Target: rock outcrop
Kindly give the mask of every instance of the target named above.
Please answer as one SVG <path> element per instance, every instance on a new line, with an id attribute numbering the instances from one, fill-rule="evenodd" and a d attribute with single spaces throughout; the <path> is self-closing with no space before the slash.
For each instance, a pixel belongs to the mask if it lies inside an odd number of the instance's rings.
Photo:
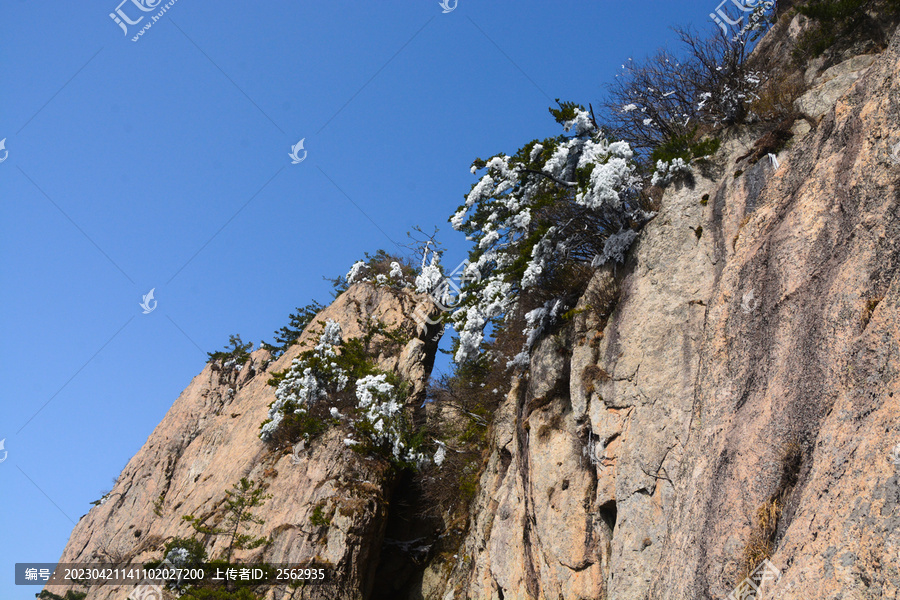
<path id="1" fill-rule="evenodd" d="M 765 556 L 784 574 L 765 588 L 765 598 L 896 598 L 900 589 L 900 478 L 888 455 L 900 438 L 895 424 L 900 410 L 900 252 L 900 167 L 890 150 L 900 139 L 900 38 L 881 55 L 855 58 L 825 72 L 801 103 L 821 120 L 773 159 L 735 163 L 755 139 L 748 132 L 727 140 L 714 163 L 691 184 L 666 190 L 658 216 L 644 229 L 621 283 L 609 272 L 598 273 L 579 307 L 590 305 L 590 294 L 621 287 L 614 314 L 582 313 L 571 327 L 541 342 L 533 356 L 529 375 L 518 380 L 496 416 L 491 452 L 472 517 L 472 527 L 445 586 L 435 585 L 428 598 L 676 599 L 725 598 Z"/>
<path id="2" fill-rule="evenodd" d="M 334 429 L 308 448 L 294 447 L 275 453 L 257 437 L 275 393 L 267 381 L 272 373 L 286 369 L 302 349 L 301 344 L 317 341 L 318 322 L 333 319 L 341 325 L 345 339 L 363 336 L 363 324 L 374 318 L 389 326 L 405 325 L 415 331 L 411 316 L 419 299 L 408 292 L 356 283 L 318 316 L 296 344 L 270 365 L 267 351 L 257 350 L 241 370 L 225 374 L 208 364 L 183 392 L 140 451 L 129 461 L 106 500 L 79 521 L 59 562 L 66 563 L 141 563 L 162 558 L 162 544 L 175 537 L 189 537 L 193 532 L 183 515 L 203 516 L 211 526 L 222 520 L 224 493 L 243 477 L 267 484 L 268 500 L 254 514 L 265 522 L 248 530 L 249 535 L 271 537 L 271 543 L 261 550 L 236 551 L 235 558 L 245 562 L 294 563 L 318 562 L 330 565 L 329 570 L 340 586 L 308 587 L 295 594 L 294 598 L 367 598 L 372 587 L 394 483 L 379 462 L 366 460 L 345 446 L 339 431 Z M 379 367 L 413 383 L 413 397 L 421 396 L 435 350 L 421 328 L 399 354 L 376 357 Z M 88 598 L 124 600 L 134 587 L 105 586 L 91 589 Z M 228 536 L 213 536 L 208 543 L 210 556 L 221 556 L 228 544 Z M 312 525 L 311 516 L 317 508 L 330 523 L 326 526 Z"/>

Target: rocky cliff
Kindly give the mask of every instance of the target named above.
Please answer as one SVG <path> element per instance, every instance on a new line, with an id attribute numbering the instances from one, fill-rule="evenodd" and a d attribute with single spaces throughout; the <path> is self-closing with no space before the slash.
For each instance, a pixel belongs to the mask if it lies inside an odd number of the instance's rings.
<path id="1" fill-rule="evenodd" d="M 252 533 L 271 537 L 268 546 L 239 554 L 241 559 L 291 563 L 316 559 L 332 565 L 341 587 L 269 590 L 277 598 L 558 599 L 672 599 L 725 598 L 766 557 L 781 574 L 764 583 L 760 598 L 897 598 L 900 584 L 900 476 L 889 455 L 900 439 L 895 423 L 900 410 L 900 241 L 900 159 L 893 149 L 900 140 L 900 35 L 884 50 L 807 72 L 809 90 L 797 103 L 804 117 L 792 125 L 793 140 L 775 156 L 746 156 L 763 132 L 752 127 L 732 130 L 713 159 L 692 180 L 666 189 L 657 216 L 644 228 L 625 266 L 597 271 L 568 325 L 541 341 L 495 413 L 467 527 L 456 552 L 430 553 L 426 546 L 411 569 L 384 570 L 406 546 L 385 538 L 399 484 L 386 468 L 349 450 L 335 430 L 307 449 L 274 453 L 257 438 L 273 393 L 266 374 L 285 368 L 300 350 L 295 346 L 272 365 L 263 350 L 230 379 L 208 367 L 195 378 L 121 476 L 107 501 L 79 521 L 60 562 L 118 562 L 157 559 L 166 540 L 191 533 L 182 514 L 217 516 L 225 492 L 241 475 L 266 481 L 271 498 L 259 512 L 266 522 Z M 344 293 L 319 318 L 337 320 L 349 337 L 362 335 L 357 323 L 372 316 L 394 324 L 410 323 L 416 297 L 361 283 Z M 414 383 L 414 398 L 423 391 L 434 351 L 422 330 L 398 354 L 378 356 L 379 365 Z M 125 598 L 130 590 L 110 587 L 90 591 L 89 598 Z M 309 525 L 315 507 L 332 516 L 328 528 Z M 214 539 L 212 552 L 222 552 L 226 540 Z"/>
<path id="2" fill-rule="evenodd" d="M 900 164 L 892 147 L 900 141 L 900 35 L 882 55 L 853 57 L 812 77 L 812 89 L 798 101 L 809 119 L 796 122 L 793 143 L 773 158 L 735 160 L 754 144 L 753 130 L 736 133 L 723 146 L 712 165 L 690 185 L 667 189 L 658 215 L 644 230 L 624 274 L 598 272 L 579 306 L 584 309 L 612 288 L 620 299 L 610 316 L 587 309 L 570 328 L 540 342 L 527 375 L 518 379 L 497 414 L 491 448 L 469 534 L 444 589 L 442 578 L 428 598 L 676 599 L 725 598 L 765 556 L 783 575 L 763 588 L 765 598 L 896 598 L 900 589 L 900 478 L 889 457 L 898 437 L 896 422 L 900 409 L 900 339 L 898 335 L 900 199 Z"/>
<path id="3" fill-rule="evenodd" d="M 346 446 L 336 428 L 306 447 L 302 444 L 274 451 L 260 440 L 259 432 L 273 398 L 273 388 L 266 383 L 271 374 L 287 368 L 305 345 L 316 342 L 317 323 L 331 319 L 341 325 L 345 339 L 363 336 L 363 325 L 374 318 L 390 326 L 416 327 L 411 318 L 418 300 L 410 293 L 361 283 L 352 287 L 320 314 L 295 345 L 273 363 L 265 350 L 257 350 L 243 367 L 226 372 L 210 363 L 187 387 L 135 457 L 126 466 L 106 500 L 78 521 L 60 563 L 139 563 L 161 559 L 165 541 L 195 534 L 191 526 L 182 516 L 195 515 L 213 526 L 223 521 L 226 492 L 243 477 L 263 483 L 270 498 L 254 513 L 263 523 L 254 525 L 247 534 L 272 540 L 264 548 L 236 552 L 235 559 L 255 563 L 318 563 L 328 565 L 330 576 L 342 582 L 342 586 L 311 587 L 296 594 L 296 598 L 358 598 L 370 595 L 387 519 L 394 482 L 382 462 L 367 460 Z M 421 398 L 434 350 L 424 339 L 425 331 L 421 328 L 399 353 L 377 356 L 378 366 L 413 383 L 411 398 Z M 89 598 L 125 599 L 135 586 L 107 586 L 89 589 Z M 229 542 L 228 536 L 211 536 L 207 542 L 210 557 L 223 554 Z M 312 514 L 317 509 L 329 526 L 316 526 Z"/>

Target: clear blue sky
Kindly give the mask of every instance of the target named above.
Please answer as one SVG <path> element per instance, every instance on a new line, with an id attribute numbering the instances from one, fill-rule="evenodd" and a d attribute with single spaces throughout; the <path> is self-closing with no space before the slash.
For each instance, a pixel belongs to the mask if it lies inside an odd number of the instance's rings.
<path id="1" fill-rule="evenodd" d="M 474 157 L 514 151 L 526 141 L 560 132 L 546 110 L 553 98 L 595 103 L 626 58 L 644 56 L 674 40 L 670 25 L 692 23 L 709 28 L 714 1 L 477 2 L 462 0 L 446 15 L 437 2 L 256 2 L 179 0 L 135 43 L 130 38 L 150 17 L 124 34 L 109 16 L 120 0 L 59 1 L 5 0 L 0 21 L 0 135 L 9 156 L 0 165 L 0 254 L 0 316 L 3 326 L 0 436 L 9 455 L 0 465 L 0 598 L 31 598 L 40 589 L 13 587 L 13 562 L 57 560 L 74 525 L 141 446 L 183 388 L 233 332 L 253 341 L 268 340 L 296 306 L 331 297 L 323 275 L 340 276 L 365 252 L 403 242 L 412 225 L 439 226 L 453 264 L 465 257 L 466 243 L 446 222 L 474 180 L 468 169 Z M 303 137 L 307 159 L 293 166 L 287 153 Z M 137 304 L 154 287 L 157 309 L 146 316 Z M 142 14 L 130 0 L 121 9 L 133 20 Z"/>

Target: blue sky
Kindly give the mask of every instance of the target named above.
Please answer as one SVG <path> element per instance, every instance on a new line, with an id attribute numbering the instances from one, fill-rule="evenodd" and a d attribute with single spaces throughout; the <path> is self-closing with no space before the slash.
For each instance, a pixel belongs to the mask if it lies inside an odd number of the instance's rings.
<path id="1" fill-rule="evenodd" d="M 560 133 L 547 111 L 554 98 L 596 103 L 627 57 L 642 57 L 675 40 L 669 26 L 691 24 L 709 28 L 714 1 L 460 2 L 446 15 L 437 2 L 255 2 L 178 0 L 136 43 L 130 39 L 149 18 L 123 32 L 109 16 L 120 0 L 58 1 L 6 0 L 0 20 L 0 85 L 4 91 L 0 130 L 8 154 L 0 165 L 0 265 L 0 312 L 5 340 L 0 355 L 4 370 L 0 430 L 7 454 L 0 466 L 0 598 L 32 598 L 38 588 L 13 587 L 13 563 L 57 561 L 73 527 L 145 441 L 182 389 L 234 332 L 251 341 L 269 340 L 296 306 L 330 299 L 330 285 L 321 277 L 342 275 L 365 251 L 396 248 L 413 226 L 440 226 L 448 264 L 464 259 L 467 244 L 446 222 L 474 181 L 468 169 L 474 157 L 514 151 L 530 139 Z M 145 316 L 137 304 L 154 287 L 157 309 Z M 287 154 L 303 138 L 307 159 L 294 166 Z M 133 20 L 143 13 L 130 0 L 120 7 Z"/>

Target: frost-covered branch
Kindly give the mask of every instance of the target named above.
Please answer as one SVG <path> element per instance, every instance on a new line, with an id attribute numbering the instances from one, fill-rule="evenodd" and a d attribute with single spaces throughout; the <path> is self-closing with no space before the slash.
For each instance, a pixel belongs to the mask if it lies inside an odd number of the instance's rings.
<path id="1" fill-rule="evenodd" d="M 610 141 L 603 135 L 592 114 L 579 105 L 561 102 L 559 109 L 550 110 L 569 135 L 529 142 L 514 155 L 499 154 L 487 160 L 476 160 L 472 168 L 473 173 L 484 172 L 449 222 L 475 243 L 468 260 L 481 277 L 461 290 L 459 306 L 451 317 L 459 336 L 455 360 L 461 363 L 475 356 L 485 338 L 486 331 L 506 321 L 515 313 L 523 294 L 548 303 L 547 318 L 556 319 L 563 313 L 564 303 L 561 297 L 542 297 L 553 294 L 554 284 L 574 263 L 586 266 L 622 259 L 623 252 L 607 252 L 606 241 L 612 237 L 629 245 L 634 237 L 623 233 L 638 228 L 650 216 L 639 208 L 639 180 L 630 145 L 622 141 Z"/>
<path id="2" fill-rule="evenodd" d="M 578 184 L 575 182 L 563 181 L 547 173 L 541 171 L 525 168 L 519 170 L 524 173 L 534 174 L 542 176 L 560 185 L 568 187 L 574 187 Z"/>

